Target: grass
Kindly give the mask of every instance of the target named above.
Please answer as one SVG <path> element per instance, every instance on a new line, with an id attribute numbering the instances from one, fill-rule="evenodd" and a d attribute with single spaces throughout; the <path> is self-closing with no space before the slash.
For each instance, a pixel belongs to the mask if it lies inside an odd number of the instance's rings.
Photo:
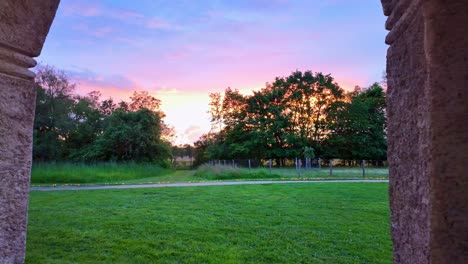
<path id="1" fill-rule="evenodd" d="M 126 181 L 137 180 L 171 174 L 174 170 L 164 169 L 157 165 L 153 164 L 119 163 L 102 163 L 92 164 L 70 163 L 34 163 L 32 167 L 31 180 L 32 184 L 42 184 L 46 183 L 59 184 L 75 184 L 98 183 L 116 183 Z"/>
<path id="2" fill-rule="evenodd" d="M 268 168 L 257 168 L 253 169 L 243 168 L 235 168 L 231 166 L 215 165 L 202 165 L 197 170 L 194 175 L 197 178 L 212 180 L 245 179 L 269 179 L 292 180 L 335 179 L 363 179 L 362 174 L 362 169 L 358 168 L 334 168 L 331 177 L 329 168 L 317 169 L 316 168 L 307 170 L 302 168 L 299 172 L 293 168 L 272 168 L 271 173 Z M 365 179 L 388 179 L 388 168 L 366 168 Z"/>
<path id="3" fill-rule="evenodd" d="M 198 168 L 194 174 L 194 177 L 203 179 L 212 180 L 221 180 L 244 179 L 269 179 L 273 178 L 277 179 L 281 177 L 281 175 L 275 172 L 270 174 L 268 170 L 264 169 L 257 169 L 251 170 L 243 168 L 235 168 L 230 166 L 216 165 L 213 166 L 209 165 L 203 165 Z"/>
<path id="4" fill-rule="evenodd" d="M 67 163 L 34 163 L 32 170 L 32 185 L 36 186 L 51 185 L 82 184 L 132 184 L 155 183 L 194 182 L 220 180 L 301 180 L 334 179 L 363 179 L 362 174 L 362 170 L 358 168 L 334 168 L 332 177 L 329 174 L 329 168 L 306 170 L 302 169 L 300 174 L 293 168 L 273 168 L 271 172 L 267 169 L 263 168 L 255 168 L 250 170 L 247 168 L 234 168 L 230 166 L 214 165 L 216 166 L 202 165 L 196 170 L 181 170 L 163 169 L 157 165 L 149 164 L 139 164 L 131 163 L 127 164 L 115 163 L 102 163 L 91 165 Z M 366 168 L 366 179 L 388 179 L 388 168 Z"/>
<path id="5" fill-rule="evenodd" d="M 87 191 L 31 192 L 29 214 L 26 263 L 391 263 L 391 244 L 389 230 L 388 183 L 315 183 L 311 184 L 292 184 L 192 187 Z"/>

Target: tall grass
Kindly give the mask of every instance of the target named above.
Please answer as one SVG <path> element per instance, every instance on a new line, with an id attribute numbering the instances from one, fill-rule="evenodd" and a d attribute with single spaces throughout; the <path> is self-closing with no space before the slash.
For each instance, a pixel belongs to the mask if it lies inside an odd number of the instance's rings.
<path id="1" fill-rule="evenodd" d="M 195 177 L 202 178 L 210 180 L 216 180 L 239 179 L 263 179 L 280 178 L 281 176 L 275 173 L 271 173 L 266 169 L 259 169 L 251 170 L 244 168 L 235 168 L 231 166 L 215 165 L 201 165 L 197 170 L 194 175 Z"/>
<path id="2" fill-rule="evenodd" d="M 268 168 L 254 168 L 250 169 L 246 168 L 239 168 L 230 166 L 216 165 L 201 165 L 194 174 L 195 177 L 210 180 L 246 179 L 280 179 L 284 180 L 311 179 L 363 179 L 388 179 L 388 168 L 366 168 L 366 175 L 363 177 L 361 168 L 349 168 L 345 167 L 333 168 L 332 176 L 330 176 L 330 171 L 327 167 L 320 169 L 305 169 L 297 170 L 293 168 L 272 168 L 271 173 Z"/>
<path id="3" fill-rule="evenodd" d="M 109 183 L 117 181 L 138 179 L 163 175 L 168 173 L 172 170 L 162 168 L 158 165 L 154 164 L 120 163 L 98 163 L 94 164 L 72 163 L 33 163 L 32 170 L 31 183 L 46 183 L 63 184 L 70 183 L 74 184 L 83 183 Z"/>

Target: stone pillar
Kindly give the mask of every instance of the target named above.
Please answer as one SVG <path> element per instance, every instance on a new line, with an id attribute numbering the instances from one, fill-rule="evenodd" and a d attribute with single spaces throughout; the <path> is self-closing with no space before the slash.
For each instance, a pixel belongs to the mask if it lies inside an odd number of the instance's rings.
<path id="1" fill-rule="evenodd" d="M 385 27 L 390 31 L 385 42 L 390 45 L 387 56 L 388 106 L 388 155 L 390 166 L 390 189 L 391 229 L 395 263 L 468 263 L 468 26 L 468 0 L 382 0 L 384 12 L 388 17 Z"/>
<path id="2" fill-rule="evenodd" d="M 34 75 L 28 68 L 35 66 L 36 62 L 31 58 L 39 55 L 58 6 L 59 0 L 0 0 L 0 7 L 0 263 L 24 263 L 25 252 L 27 215 L 31 164 L 33 122 L 35 106 L 35 92 L 33 88 Z"/>

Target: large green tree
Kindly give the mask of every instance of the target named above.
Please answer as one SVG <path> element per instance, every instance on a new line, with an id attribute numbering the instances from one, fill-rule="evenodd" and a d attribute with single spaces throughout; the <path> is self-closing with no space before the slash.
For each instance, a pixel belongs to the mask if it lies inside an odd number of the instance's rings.
<path id="1" fill-rule="evenodd" d="M 145 108 L 142 109 L 135 111 L 125 111 L 121 109 L 117 109 L 109 118 L 109 123 L 102 134 L 98 136 L 95 142 L 88 150 L 85 159 L 90 160 L 100 160 L 149 162 L 164 162 L 170 155 L 169 145 L 161 140 L 162 127 L 161 124 L 161 117 L 157 114 Z"/>
<path id="2" fill-rule="evenodd" d="M 34 160 L 40 160 L 44 161 L 51 160 L 62 160 L 66 154 L 64 150 L 64 144 L 74 126 L 73 121 L 70 115 L 74 106 L 73 92 L 75 88 L 74 84 L 70 83 L 68 76 L 64 72 L 49 66 L 39 66 L 36 72 L 36 77 L 34 86 L 37 92 L 36 101 L 36 106 L 33 135 L 33 156 Z"/>
<path id="3" fill-rule="evenodd" d="M 212 121 L 223 122 L 222 129 L 216 136 L 217 141 L 205 148 L 209 155 L 218 159 L 231 158 L 254 158 L 261 159 L 270 158 L 277 159 L 277 164 L 282 164 L 283 159 L 301 155 L 305 146 L 312 146 L 320 151 L 320 147 L 328 132 L 328 127 L 325 121 L 330 108 L 334 103 L 344 99 L 344 93 L 331 76 L 318 73 L 296 71 L 286 77 L 276 78 L 274 82 L 248 96 L 243 96 L 236 90 L 226 89 L 221 103 L 221 94 L 211 94 Z"/>
<path id="4" fill-rule="evenodd" d="M 349 101 L 336 103 L 330 111 L 328 120 L 330 128 L 330 133 L 328 138 L 325 143 L 325 156 L 332 158 L 338 158 L 350 160 L 386 160 L 386 151 L 387 147 L 386 138 L 386 115 L 385 111 L 386 107 L 385 93 L 382 87 L 378 83 L 374 83 L 373 85 L 366 89 L 356 91 L 349 93 Z"/>
<path id="5" fill-rule="evenodd" d="M 69 115 L 72 121 L 73 126 L 70 130 L 68 136 L 64 142 L 64 146 L 66 151 L 66 156 L 72 160 L 81 160 L 89 146 L 93 144 L 98 136 L 103 132 L 106 126 L 105 115 L 99 110 L 100 103 L 99 101 L 100 93 L 96 92 L 92 92 L 85 96 L 76 96 L 73 106 Z"/>
<path id="6" fill-rule="evenodd" d="M 111 98 L 100 102 L 100 92 L 92 92 L 84 96 L 74 94 L 75 85 L 70 82 L 68 77 L 65 73 L 51 66 L 40 66 L 37 71 L 35 86 L 37 91 L 36 112 L 34 127 L 34 138 L 33 153 L 35 161 L 107 161 L 111 160 L 120 161 L 153 161 L 163 163 L 169 156 L 168 140 L 173 137 L 173 130 L 163 122 L 164 114 L 160 109 L 160 100 L 152 96 L 147 91 L 135 92 L 128 103 L 123 101 L 116 105 Z"/>

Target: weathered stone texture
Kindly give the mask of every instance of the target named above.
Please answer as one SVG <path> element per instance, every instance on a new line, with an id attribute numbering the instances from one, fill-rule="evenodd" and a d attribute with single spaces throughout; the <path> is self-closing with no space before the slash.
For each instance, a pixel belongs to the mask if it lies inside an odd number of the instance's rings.
<path id="1" fill-rule="evenodd" d="M 429 125 L 427 95 L 425 87 L 426 77 L 426 63 L 423 42 L 424 44 L 423 18 L 421 13 L 415 13 L 405 22 L 411 25 L 394 40 L 389 48 L 387 58 L 388 102 L 388 156 L 390 167 L 390 196 L 392 236 L 394 243 L 394 262 L 399 263 L 423 263 L 428 260 L 429 226 L 429 187 L 428 174 L 426 169 L 428 162 L 428 149 Z"/>
<path id="2" fill-rule="evenodd" d="M 32 136 L 35 101 L 35 92 L 33 88 L 33 82 L 34 74 L 27 69 L 35 65 L 35 61 L 31 57 L 39 55 L 58 6 L 59 0 L 1 0 L 0 5 L 0 156 L 0 263 L 4 264 L 24 262 L 25 252 L 27 217 L 32 147 Z"/>
<path id="3" fill-rule="evenodd" d="M 468 0 L 455 0 L 449 1 L 434 0 L 427 1 L 423 9 L 426 23 L 425 32 L 425 52 L 428 63 L 427 88 L 431 96 L 429 97 L 431 129 L 430 148 L 431 161 L 428 168 L 430 177 L 431 197 L 431 213 L 430 224 L 431 228 L 430 255 L 432 263 L 468 263 Z"/>
<path id="4" fill-rule="evenodd" d="M 30 57 L 35 57 L 39 56 L 41 50 L 46 37 L 59 4 L 59 0 L 2 0 L 0 3 L 0 45 L 5 45 L 17 50 Z"/>
<path id="5" fill-rule="evenodd" d="M 468 89 L 468 0 L 445 1 L 441 0 L 429 0 L 425 1 L 413 0 L 383 0 L 384 13 L 389 16 L 386 27 L 391 30 L 385 41 L 390 45 L 387 56 L 388 98 L 388 130 L 390 174 L 390 196 L 392 236 L 394 247 L 394 263 L 468 263 Z"/>
<path id="6" fill-rule="evenodd" d="M 1 149 L 0 160 L 0 263 L 22 263 L 24 256 L 24 252 L 26 236 L 27 213 L 31 163 L 32 141 L 32 131 L 33 117 L 35 102 L 35 93 L 32 87 L 32 81 L 8 76 L 0 74 L 0 149 Z"/>

